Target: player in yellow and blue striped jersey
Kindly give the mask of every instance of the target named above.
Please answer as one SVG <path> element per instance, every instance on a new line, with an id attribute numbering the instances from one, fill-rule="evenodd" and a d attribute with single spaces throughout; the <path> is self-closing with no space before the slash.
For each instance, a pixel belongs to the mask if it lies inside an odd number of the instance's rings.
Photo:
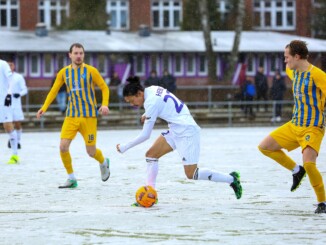
<path id="1" fill-rule="evenodd" d="M 97 69 L 84 63 L 84 48 L 80 43 L 75 43 L 70 46 L 69 55 L 71 60 L 71 64 L 61 69 L 58 73 L 55 81 L 42 107 L 37 114 L 37 118 L 40 118 L 47 110 L 49 106 L 55 98 L 62 85 L 66 84 L 68 96 L 68 102 L 65 119 L 61 130 L 60 153 L 61 158 L 68 175 L 68 180 L 60 188 L 73 188 L 77 187 L 77 182 L 72 165 L 72 161 L 69 149 L 71 142 L 79 131 L 83 137 L 85 142 L 87 153 L 98 161 L 100 165 L 101 175 L 102 180 L 107 181 L 110 175 L 109 164 L 109 159 L 104 157 L 100 149 L 96 148 L 97 122 L 98 112 L 106 116 L 109 112 L 108 104 L 109 102 L 109 89 Z M 98 110 L 95 94 L 95 84 L 102 90 L 102 104 Z"/>
<path id="2" fill-rule="evenodd" d="M 325 130 L 324 111 L 326 88 L 326 74 L 320 69 L 308 62 L 308 48 L 305 42 L 298 40 L 292 40 L 285 48 L 284 55 L 287 66 L 286 73 L 292 81 L 292 87 L 294 99 L 294 105 L 292 119 L 288 122 L 275 130 L 262 141 L 258 147 L 261 152 L 292 172 L 293 176 L 293 183 L 291 188 L 291 192 L 297 189 L 307 173 L 317 198 L 318 206 L 314 213 L 326 213 L 326 201 L 324 183 L 321 175 L 316 166 L 316 162 Z M 303 166 L 298 165 L 288 156 L 282 150 L 283 148 L 289 151 L 296 149 L 301 146 L 303 159 Z"/>

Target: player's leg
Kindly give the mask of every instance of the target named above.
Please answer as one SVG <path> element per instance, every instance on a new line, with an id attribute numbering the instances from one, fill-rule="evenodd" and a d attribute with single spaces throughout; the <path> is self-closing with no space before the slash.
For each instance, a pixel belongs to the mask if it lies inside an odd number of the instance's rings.
<path id="1" fill-rule="evenodd" d="M 215 182 L 223 182 L 228 184 L 232 187 L 232 183 L 236 184 L 236 189 L 233 188 L 238 199 L 241 198 L 242 192 L 242 188 L 240 182 L 240 178 L 239 174 L 234 172 L 230 174 L 226 174 L 218 172 L 217 171 L 205 168 L 198 168 L 197 163 L 199 162 L 200 146 L 200 130 L 191 136 L 181 137 L 175 137 L 174 139 L 176 146 L 176 148 L 182 160 L 184 167 L 185 174 L 188 179 L 201 180 L 207 180 Z"/>
<path id="2" fill-rule="evenodd" d="M 69 151 L 70 145 L 77 133 L 79 125 L 78 118 L 74 118 L 66 117 L 63 124 L 61 132 L 60 149 L 60 156 L 63 164 L 66 170 L 68 176 L 68 180 L 61 186 L 58 187 L 61 188 L 73 188 L 77 187 L 77 181 L 74 172 L 72 164 L 72 159 Z"/>
<path id="3" fill-rule="evenodd" d="M 22 127 L 22 125 L 20 121 L 16 121 L 15 123 L 14 121 L 14 127 L 16 131 L 17 135 L 17 145 L 18 149 L 21 149 L 21 142 L 22 130 L 23 132 Z"/>
<path id="4" fill-rule="evenodd" d="M 11 164 L 15 164 L 19 163 L 18 151 L 17 142 L 17 133 L 15 129 L 14 131 L 14 126 L 12 122 L 7 122 L 3 123 L 4 128 L 7 133 L 9 137 L 10 145 L 11 145 L 12 155 L 8 162 L 6 163 Z"/>
<path id="5" fill-rule="evenodd" d="M 154 143 L 146 153 L 147 170 L 146 173 L 147 173 L 146 178 L 146 185 L 149 185 L 155 188 L 157 175 L 158 173 L 158 159 L 164 155 L 174 150 L 173 145 L 172 146 L 168 143 L 166 138 L 164 137 L 170 133 L 166 132 L 164 133 L 158 137 Z"/>
<path id="6" fill-rule="evenodd" d="M 282 166 L 287 169 L 291 171 L 293 176 L 293 183 L 291 187 L 291 191 L 295 191 L 299 186 L 306 173 L 304 168 L 293 161 L 288 155 L 284 153 L 283 148 L 289 151 L 296 149 L 299 145 L 295 133 L 293 132 L 292 123 L 288 122 L 275 130 L 269 135 L 259 144 L 258 149 L 265 155 L 270 158 L 274 160 Z"/>
<path id="7" fill-rule="evenodd" d="M 322 176 L 317 168 L 316 163 L 320 147 L 324 133 L 324 130 L 319 128 L 313 128 L 305 133 L 302 138 L 305 139 L 301 141 L 303 148 L 303 159 L 304 167 L 306 171 L 317 198 L 318 203 L 318 207 L 315 212 L 318 213 L 326 213 L 326 201 L 325 190 Z"/>
<path id="8" fill-rule="evenodd" d="M 105 158 L 103 155 L 102 151 L 96 147 L 97 127 L 97 118 L 93 117 L 95 118 L 87 118 L 81 119 L 80 130 L 79 130 L 83 137 L 85 142 L 86 148 L 88 155 L 98 161 L 100 169 L 102 182 L 103 181 L 107 181 L 109 179 L 110 175 L 110 163 L 109 158 Z"/>

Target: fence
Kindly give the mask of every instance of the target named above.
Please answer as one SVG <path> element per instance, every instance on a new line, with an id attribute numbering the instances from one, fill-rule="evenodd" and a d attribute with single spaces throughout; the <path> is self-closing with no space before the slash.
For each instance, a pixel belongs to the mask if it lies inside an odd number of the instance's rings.
<path id="1" fill-rule="evenodd" d="M 238 86 L 179 86 L 176 95 L 185 102 L 190 109 L 197 122 L 204 124 L 232 126 L 243 125 L 271 125 L 271 118 L 275 116 L 275 112 L 277 103 L 281 103 L 283 107 L 284 120 L 289 120 L 291 117 L 293 104 L 293 100 L 275 101 L 251 101 L 253 102 L 238 101 L 234 99 L 238 91 Z M 50 107 L 49 110 L 41 120 L 35 120 L 35 113 L 41 106 L 44 101 L 49 89 L 45 88 L 30 88 L 28 94 L 23 99 L 23 109 L 26 117 L 26 121 L 33 122 L 32 126 L 39 124 L 41 129 L 47 128 L 50 123 L 57 125 L 57 128 L 61 123 L 64 117 L 60 114 L 55 112 L 58 106 L 54 101 Z M 130 107 L 130 105 L 119 101 L 116 94 L 116 87 L 110 87 L 110 108 L 111 112 L 109 116 L 104 117 L 107 121 L 115 122 L 116 125 L 133 126 L 140 126 L 139 119 L 143 112 L 142 108 L 135 109 Z M 245 115 L 242 109 L 246 106 L 253 106 L 255 113 L 255 117 L 250 117 Z M 264 110 L 257 110 L 257 106 L 263 107 L 266 105 L 268 109 L 266 113 Z M 101 93 L 97 90 L 98 95 Z"/>

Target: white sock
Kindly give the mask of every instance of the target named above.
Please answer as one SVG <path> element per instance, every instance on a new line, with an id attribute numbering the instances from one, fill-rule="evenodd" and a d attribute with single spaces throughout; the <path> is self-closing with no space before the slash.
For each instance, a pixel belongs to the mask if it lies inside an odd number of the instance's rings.
<path id="1" fill-rule="evenodd" d="M 147 174 L 146 185 L 153 186 L 151 187 L 155 188 L 157 173 L 158 175 L 158 159 L 156 158 L 151 158 L 147 157 L 146 159 L 147 165 Z"/>
<path id="2" fill-rule="evenodd" d="M 17 143 L 20 143 L 21 139 L 22 132 L 22 128 L 17 130 L 16 129 L 17 135 Z"/>
<path id="3" fill-rule="evenodd" d="M 11 146 L 12 152 L 13 155 L 17 155 L 18 154 L 17 147 L 18 149 L 17 144 L 18 144 L 17 139 L 17 134 L 16 130 L 14 130 L 9 133 L 7 134 L 9 134 L 9 138 Z"/>
<path id="4" fill-rule="evenodd" d="M 194 179 L 197 180 L 208 180 L 216 182 L 225 182 L 229 184 L 231 184 L 234 180 L 233 176 L 226 174 L 218 173 L 218 172 L 203 168 L 197 168 L 194 175 Z"/>
<path id="5" fill-rule="evenodd" d="M 70 173 L 72 174 L 68 174 L 68 178 L 71 180 L 76 180 L 76 178 L 74 174 L 75 173 Z"/>
<path id="6" fill-rule="evenodd" d="M 298 165 L 296 165 L 295 168 L 292 169 L 292 173 L 295 174 L 299 172 L 300 168 L 300 166 Z"/>

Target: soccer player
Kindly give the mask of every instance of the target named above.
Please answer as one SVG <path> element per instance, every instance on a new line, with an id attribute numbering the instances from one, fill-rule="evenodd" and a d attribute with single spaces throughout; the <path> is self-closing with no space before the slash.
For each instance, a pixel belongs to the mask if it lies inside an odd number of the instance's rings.
<path id="1" fill-rule="evenodd" d="M 287 74 L 292 81 L 292 87 L 294 99 L 294 106 L 291 120 L 272 132 L 260 143 L 258 147 L 261 152 L 292 172 L 293 176 L 293 183 L 290 191 L 296 191 L 307 172 L 311 184 L 317 197 L 318 206 L 314 213 L 326 213 L 326 207 L 325 190 L 322 177 L 316 166 L 316 161 L 324 134 L 325 128 L 324 110 L 326 90 L 326 74 L 321 70 L 308 62 L 308 48 L 305 42 L 298 40 L 292 40 L 285 48 L 284 54 Z M 303 166 L 297 164 L 288 156 L 282 150 L 283 148 L 290 151 L 299 147 L 302 149 Z"/>
<path id="2" fill-rule="evenodd" d="M 13 113 L 11 105 L 12 97 L 10 87 L 10 81 L 12 74 L 12 72 L 7 62 L 0 59 L 0 123 L 2 123 L 6 133 L 8 133 L 11 145 L 12 153 L 11 157 L 7 163 L 10 164 L 17 164 L 20 160 L 18 156 L 17 143 L 17 134 L 14 128 L 13 121 Z"/>
<path id="3" fill-rule="evenodd" d="M 188 107 L 173 94 L 159 86 L 151 86 L 144 89 L 141 85 L 138 77 L 131 77 L 126 80 L 129 82 L 124 88 L 123 95 L 127 103 L 133 106 L 144 106 L 145 112 L 141 119 L 144 123 L 142 131 L 136 138 L 125 144 L 117 144 L 116 148 L 118 152 L 123 153 L 129 149 L 143 142 L 149 138 L 157 118 L 160 118 L 168 122 L 169 129 L 160 135 L 150 149 L 146 152 L 147 172 L 146 184 L 155 188 L 156 179 L 158 172 L 158 161 L 160 157 L 176 149 L 181 157 L 184 167 L 185 173 L 188 179 L 201 180 L 208 180 L 216 182 L 224 182 L 230 185 L 233 189 L 238 200 L 242 195 L 242 187 L 240 183 L 240 175 L 236 171 L 229 174 L 223 174 L 212 170 L 196 167 L 199 161 L 200 141 L 200 128 L 195 121 L 189 111 Z"/>
<path id="4" fill-rule="evenodd" d="M 110 178 L 109 161 L 108 157 L 105 159 L 100 149 L 96 148 L 97 120 L 98 112 L 106 116 L 109 112 L 108 104 L 109 102 L 109 90 L 105 82 L 96 68 L 84 63 L 84 47 L 79 43 L 75 43 L 71 45 L 69 52 L 69 57 L 71 60 L 71 64 L 61 69 L 58 73 L 55 81 L 46 99 L 44 104 L 37 113 L 37 118 L 40 118 L 46 111 L 55 98 L 61 86 L 65 83 L 67 87 L 68 99 L 68 103 L 66 113 L 61 132 L 60 151 L 60 155 L 68 176 L 68 180 L 58 188 L 73 188 L 77 187 L 77 182 L 72 165 L 72 159 L 69 150 L 70 144 L 79 131 L 84 139 L 87 152 L 90 157 L 94 158 L 99 161 L 102 181 L 106 181 Z M 94 85 L 96 85 L 102 90 L 102 104 L 98 110 L 95 95 L 95 90 Z"/>
<path id="5" fill-rule="evenodd" d="M 11 69 L 12 73 L 11 79 L 10 80 L 10 84 L 12 96 L 12 101 L 13 119 L 14 127 L 17 133 L 17 139 L 18 149 L 21 149 L 21 141 L 20 143 L 22 132 L 22 128 L 21 121 L 25 120 L 24 119 L 24 116 L 22 108 L 21 100 L 21 96 L 27 95 L 28 91 L 24 77 L 15 71 L 15 63 L 11 59 L 8 63 Z M 8 147 L 11 148 L 11 144 L 9 139 L 8 143 Z"/>

